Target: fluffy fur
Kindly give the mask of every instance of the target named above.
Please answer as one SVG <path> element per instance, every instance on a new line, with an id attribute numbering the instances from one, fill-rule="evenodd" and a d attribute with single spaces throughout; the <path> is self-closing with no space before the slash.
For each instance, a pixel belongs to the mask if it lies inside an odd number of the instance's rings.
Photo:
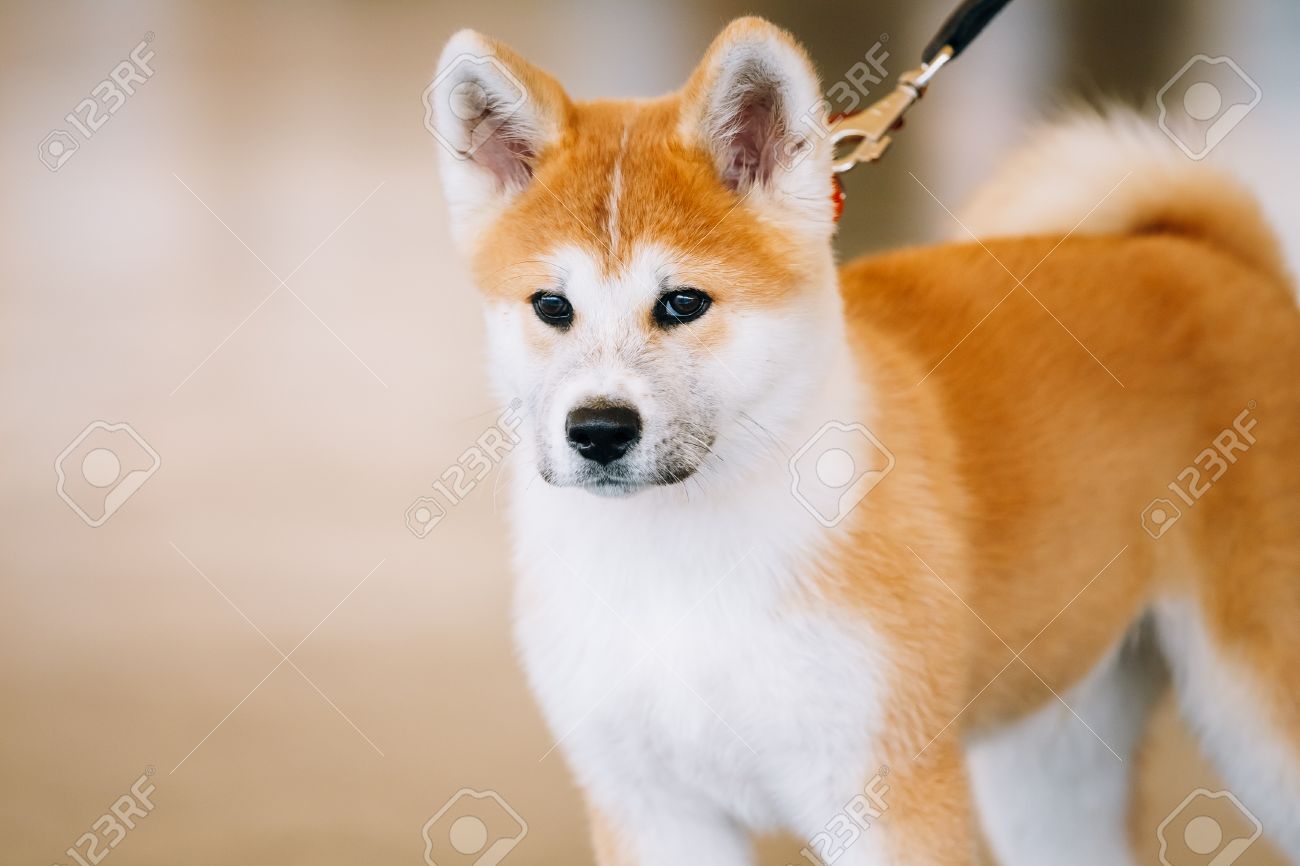
<path id="1" fill-rule="evenodd" d="M 435 103 L 440 138 L 477 145 L 442 157 L 442 175 L 460 239 L 484 295 L 495 383 L 525 406 L 512 505 L 519 584 L 515 613 L 521 654 L 541 706 L 590 803 L 597 857 L 602 865 L 748 864 L 751 833 L 785 828 L 809 840 L 812 853 L 840 864 L 970 864 L 978 850 L 974 790 L 993 850 L 1009 866 L 1061 861 L 1060 838 L 1078 862 L 1124 863 L 1126 763 L 1161 677 L 1149 674 L 1156 645 L 1168 653 L 1184 707 L 1241 797 L 1293 858 L 1300 858 L 1300 649 L 1290 635 L 1300 611 L 1300 321 L 1276 246 L 1252 201 L 1229 180 L 1181 159 L 1144 120 L 1083 118 L 1044 131 L 977 196 L 964 222 L 983 237 L 833 266 L 829 151 L 798 127 L 819 112 L 813 67 L 790 35 L 759 19 L 741 19 L 723 31 L 681 93 L 645 102 L 572 104 L 558 84 L 498 43 L 466 30 L 444 52 L 442 82 L 487 95 L 476 118 Z M 829 521 L 805 509 L 790 464 L 833 425 L 872 432 L 840 441 L 853 463 L 886 471 L 855 507 Z M 1251 406 L 1255 441 L 1165 535 L 1153 540 L 1140 523 L 1144 508 Z M 565 442 L 564 419 L 574 407 L 606 399 L 635 406 L 645 429 L 629 455 L 604 469 L 584 460 Z M 686 285 L 708 293 L 713 307 L 691 324 L 659 328 L 650 313 L 662 292 Z M 845 816 L 881 767 L 888 767 L 887 810 L 866 832 L 849 833 Z M 576 312 L 567 330 L 544 325 L 529 304 L 538 291 L 564 294 Z M 516 81 L 529 98 L 509 104 Z"/>

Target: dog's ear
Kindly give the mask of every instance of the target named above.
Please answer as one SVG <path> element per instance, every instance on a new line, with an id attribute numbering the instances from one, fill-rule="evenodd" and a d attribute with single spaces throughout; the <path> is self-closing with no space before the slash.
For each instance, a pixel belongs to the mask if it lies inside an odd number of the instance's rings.
<path id="1" fill-rule="evenodd" d="M 451 211 L 453 233 L 462 244 L 468 244 L 483 226 L 499 214 L 513 196 L 529 184 L 541 153 L 562 138 L 573 106 L 558 83 L 500 43 L 469 29 L 454 33 L 441 54 L 435 78 L 425 92 L 426 124 L 441 145 L 440 166 L 445 195 Z"/>
<path id="2" fill-rule="evenodd" d="M 786 31 L 762 19 L 752 17 L 735 20 L 715 39 L 683 91 L 681 133 L 687 140 L 705 148 L 713 157 L 722 184 L 743 195 L 769 194 L 795 208 L 810 206 L 824 217 L 829 214 L 831 152 L 826 135 L 826 107 L 816 72 L 805 51 Z"/>

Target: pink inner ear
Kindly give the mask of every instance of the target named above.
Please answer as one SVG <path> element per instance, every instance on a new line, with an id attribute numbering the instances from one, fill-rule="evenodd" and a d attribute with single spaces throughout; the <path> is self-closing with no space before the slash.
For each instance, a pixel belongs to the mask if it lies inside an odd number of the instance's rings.
<path id="1" fill-rule="evenodd" d="M 511 126 L 510 121 L 506 120 L 487 134 L 472 156 L 472 160 L 494 175 L 501 189 L 518 189 L 527 185 L 533 175 L 533 165 L 536 155 L 535 149 L 529 141 L 519 135 L 519 130 Z"/>
<path id="2" fill-rule="evenodd" d="M 786 134 L 780 84 L 760 70 L 750 70 L 732 84 L 739 92 L 732 97 L 731 115 L 724 125 L 724 142 L 720 170 L 724 183 L 733 190 L 744 190 L 769 181 L 777 166 L 777 159 Z"/>
<path id="3" fill-rule="evenodd" d="M 514 80 L 497 80 L 471 77 L 447 85 L 444 119 L 454 128 L 449 134 L 452 140 L 465 143 L 460 148 L 462 156 L 489 172 L 495 179 L 499 189 L 523 188 L 531 179 L 534 161 L 539 149 L 536 143 L 537 133 L 527 112 L 526 95 Z"/>

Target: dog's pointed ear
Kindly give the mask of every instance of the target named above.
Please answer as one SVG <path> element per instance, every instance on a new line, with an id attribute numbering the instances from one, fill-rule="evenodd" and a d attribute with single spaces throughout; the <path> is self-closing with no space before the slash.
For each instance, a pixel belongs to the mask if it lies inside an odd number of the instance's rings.
<path id="1" fill-rule="evenodd" d="M 451 209 L 453 234 L 465 245 L 504 208 L 511 198 L 529 184 L 543 151 L 559 142 L 569 124 L 572 105 L 560 84 L 502 44 L 471 30 L 462 30 L 453 35 L 442 52 L 434 80 L 425 91 L 426 125 L 441 145 L 440 166 L 445 196 Z"/>
<path id="2" fill-rule="evenodd" d="M 789 33 L 763 19 L 750 17 L 731 22 L 714 41 L 683 91 L 681 135 L 711 153 L 722 184 L 741 194 L 768 192 L 793 196 L 789 203 L 799 205 L 798 199 L 811 196 L 820 210 L 829 214 L 831 148 L 826 140 L 826 108 L 817 74 L 805 51 Z"/>

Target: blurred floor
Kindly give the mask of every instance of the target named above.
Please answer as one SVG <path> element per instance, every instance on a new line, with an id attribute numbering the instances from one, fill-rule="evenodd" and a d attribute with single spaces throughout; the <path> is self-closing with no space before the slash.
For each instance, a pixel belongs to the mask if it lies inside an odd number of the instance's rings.
<path id="1" fill-rule="evenodd" d="M 494 2 L 454 11 L 423 4 L 230 6 L 4 4 L 0 224 L 5 467 L 0 506 L 0 775 L 6 791 L 0 831 L 11 862 L 55 862 L 150 767 L 158 808 L 122 841 L 115 863 L 421 863 L 421 825 L 460 787 L 498 790 L 529 824 L 519 863 L 583 862 L 587 855 L 579 800 L 510 655 L 505 527 L 494 502 L 497 470 L 423 540 L 406 531 L 403 512 L 496 418 L 481 368 L 482 335 L 477 301 L 451 248 L 420 99 L 442 40 L 462 23 L 501 35 L 575 85 L 575 95 L 654 93 L 676 84 L 737 5 L 561 3 L 548 8 Z M 926 240 L 953 228 L 906 179 L 919 166 L 943 180 L 942 196 L 956 203 L 996 155 L 1000 128 L 956 154 L 937 134 L 962 116 L 955 88 L 878 176 L 856 179 L 846 249 Z M 160 471 L 101 528 L 89 529 L 55 493 L 54 457 L 92 420 L 128 421 L 162 457 Z M 156 72 L 55 174 L 42 167 L 34 148 L 149 32 Z M 1169 719 L 1146 779 L 1138 836 L 1153 843 L 1155 825 L 1205 773 Z M 1281 149 L 1263 130 L 1284 128 L 1264 117 L 1238 146 Z M 880 13 L 918 42 L 925 27 L 891 4 Z M 1001 49 L 970 63 L 970 80 L 986 81 Z M 773 6 L 773 17 L 796 28 L 812 12 Z M 800 862 L 795 852 L 774 847 L 768 863 Z M 1261 843 L 1237 863 L 1271 863 Z M 1273 86 L 1270 105 L 1294 99 Z"/>

